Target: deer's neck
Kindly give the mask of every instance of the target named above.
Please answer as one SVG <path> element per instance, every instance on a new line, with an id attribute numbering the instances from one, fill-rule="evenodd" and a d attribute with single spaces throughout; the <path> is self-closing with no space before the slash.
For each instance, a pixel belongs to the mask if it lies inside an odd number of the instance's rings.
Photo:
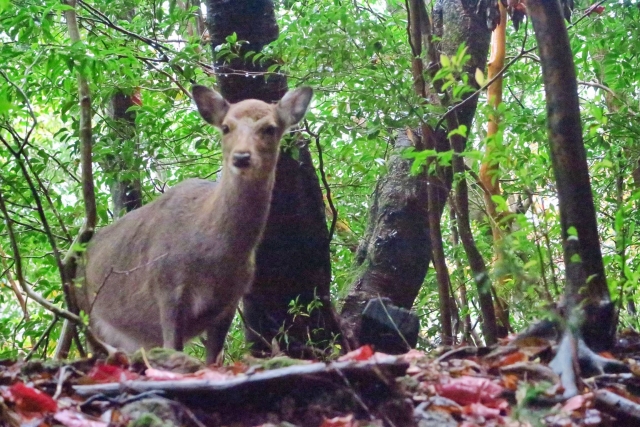
<path id="1" fill-rule="evenodd" d="M 225 170 L 216 191 L 215 196 L 210 207 L 210 217 L 209 221 L 213 221 L 215 236 L 211 236 L 218 244 L 222 244 L 236 256 L 250 256 L 261 238 L 267 220 L 275 178 L 275 170 L 271 171 L 265 179 L 257 180 L 249 180 Z"/>

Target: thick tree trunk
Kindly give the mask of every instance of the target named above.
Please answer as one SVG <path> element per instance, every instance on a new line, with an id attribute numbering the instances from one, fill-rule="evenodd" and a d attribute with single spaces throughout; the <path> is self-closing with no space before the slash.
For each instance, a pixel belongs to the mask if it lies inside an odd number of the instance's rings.
<path id="1" fill-rule="evenodd" d="M 428 209 L 429 203 L 439 219 L 452 183 L 450 168 L 439 176 L 446 177 L 438 190 L 443 192 L 436 202 L 428 200 L 427 179 L 424 175 L 409 176 L 410 161 L 402 159 L 397 151 L 389 161 L 389 174 L 380 180 L 375 192 L 370 212 L 368 229 L 360 248 L 356 262 L 360 272 L 345 302 L 342 314 L 350 341 L 356 344 L 362 343 L 362 315 L 369 300 L 376 298 L 389 298 L 393 304 L 406 309 L 411 308 L 424 279 L 432 256 Z M 471 75 L 469 82 L 476 84 L 473 77 L 476 68 L 484 69 L 487 60 L 490 32 L 486 25 L 486 10 L 482 10 L 480 15 L 476 15 L 476 2 L 468 0 L 439 0 L 434 8 L 433 31 L 441 40 L 439 51 L 451 57 L 464 41 L 471 57 L 464 70 Z M 426 14 L 421 5 L 415 6 L 412 1 L 413 10 L 418 10 L 410 19 L 410 36 L 414 54 L 419 53 L 417 37 L 429 39 Z M 458 121 L 470 129 L 477 103 L 477 96 L 457 108 Z M 439 59 L 429 40 L 423 42 L 429 63 L 426 69 L 431 75 L 436 71 Z M 436 133 L 435 144 L 438 151 L 446 151 L 451 147 L 442 134 Z M 433 92 L 416 79 L 413 87 L 419 93 L 424 91 L 426 99 L 434 100 Z M 412 144 L 404 134 L 398 140 L 397 150 Z M 401 351 L 407 342 L 399 341 L 397 351 Z M 413 68 L 419 71 L 422 65 L 413 60 Z M 442 277 L 442 293 L 446 283 Z"/>
<path id="2" fill-rule="evenodd" d="M 288 150 L 283 150 L 278 163 L 272 204 L 265 233 L 256 258 L 256 276 L 252 290 L 244 299 L 243 310 L 247 339 L 252 345 L 253 354 L 266 354 L 274 337 L 280 338 L 279 347 L 294 356 L 310 356 L 313 348 L 324 349 L 340 331 L 330 300 L 330 282 L 331 278 L 329 240 L 322 194 L 307 145 L 303 142 L 299 146 L 299 156 L 295 159 Z M 241 50 L 260 52 L 263 47 L 277 38 L 279 31 L 275 18 L 273 1 L 267 0 L 209 0 L 207 4 L 209 30 L 212 37 L 212 48 L 225 42 L 226 37 L 236 32 L 239 40 L 248 41 Z M 215 57 L 215 65 L 221 94 L 232 102 L 253 98 L 275 103 L 288 90 L 285 75 L 264 73 L 273 61 L 260 61 L 244 60 L 243 55 L 230 61 L 222 57 Z M 289 311 L 292 300 L 299 307 L 308 307 L 315 299 L 322 303 L 321 307 L 313 309 L 309 316 L 295 316 Z"/>
<path id="3" fill-rule="evenodd" d="M 431 246 L 429 233 L 428 198 L 428 178 L 426 173 L 411 175 L 410 171 L 412 160 L 403 157 L 402 152 L 409 146 L 421 147 L 420 137 L 416 134 L 403 132 L 398 137 L 393 154 L 388 162 L 388 172 L 377 184 L 369 214 L 369 221 L 364 239 L 361 243 L 356 256 L 356 265 L 360 272 L 347 297 L 343 308 L 342 315 L 350 341 L 361 344 L 361 315 L 368 301 L 381 297 L 390 299 L 393 305 L 406 309 L 411 308 L 423 282 L 431 259 Z M 442 184 L 438 189 L 442 203 L 439 214 L 441 214 L 451 182 Z M 399 348 L 398 352 L 407 349 Z"/>

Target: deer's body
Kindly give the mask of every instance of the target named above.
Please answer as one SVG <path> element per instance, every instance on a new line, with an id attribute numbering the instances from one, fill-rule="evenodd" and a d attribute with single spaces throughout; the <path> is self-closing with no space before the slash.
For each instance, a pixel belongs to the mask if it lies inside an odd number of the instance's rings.
<path id="1" fill-rule="evenodd" d="M 252 99 L 230 105 L 212 90 L 196 86 L 194 90 L 194 98 L 201 114 L 207 121 L 223 129 L 223 172 L 219 183 L 198 179 L 187 180 L 172 188 L 153 202 L 134 211 L 97 233 L 89 244 L 84 284 L 80 292 L 79 305 L 90 317 L 91 325 L 98 336 L 108 343 L 128 351 L 159 346 L 180 349 L 185 341 L 203 332 L 207 331 L 207 362 L 214 362 L 221 349 L 240 298 L 249 290 L 253 279 L 255 251 L 266 224 L 274 181 L 280 139 L 284 131 L 303 117 L 312 93 L 306 88 L 287 94 L 277 106 Z"/>

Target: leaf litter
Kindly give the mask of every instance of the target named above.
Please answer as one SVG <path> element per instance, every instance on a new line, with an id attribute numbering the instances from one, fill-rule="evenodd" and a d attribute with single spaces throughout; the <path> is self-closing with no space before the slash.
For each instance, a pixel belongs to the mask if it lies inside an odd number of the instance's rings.
<path id="1" fill-rule="evenodd" d="M 396 356 L 374 352 L 370 346 L 364 346 L 329 363 L 304 361 L 282 357 L 264 361 L 250 360 L 221 367 L 205 367 L 197 360 L 178 352 L 158 349 L 129 358 L 121 354 L 108 360 L 84 360 L 66 363 L 5 361 L 0 364 L 0 426 L 78 427 L 145 426 L 321 427 L 410 426 L 422 427 L 545 426 L 571 427 L 592 426 L 640 426 L 640 335 L 631 331 L 622 331 L 614 352 L 600 356 L 619 359 L 629 367 L 629 372 L 597 375 L 583 380 L 580 386 L 581 394 L 567 400 L 563 398 L 559 377 L 547 366 L 553 355 L 554 342 L 542 339 L 520 340 L 506 339 L 498 346 L 490 348 L 460 347 L 427 354 L 416 350 Z"/>

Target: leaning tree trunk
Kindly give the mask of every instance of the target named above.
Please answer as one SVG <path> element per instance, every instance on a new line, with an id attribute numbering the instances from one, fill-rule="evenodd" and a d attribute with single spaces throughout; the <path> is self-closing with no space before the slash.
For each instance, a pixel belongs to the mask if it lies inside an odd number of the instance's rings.
<path id="1" fill-rule="evenodd" d="M 377 349 L 389 353 L 399 353 L 407 351 L 417 343 L 417 324 L 407 319 L 407 315 L 398 313 L 393 306 L 407 310 L 411 308 L 424 280 L 431 258 L 431 246 L 428 210 L 428 185 L 436 180 L 430 180 L 425 171 L 415 176 L 410 173 L 412 160 L 403 157 L 402 152 L 412 146 L 418 149 L 424 146 L 419 135 L 407 130 L 398 136 L 394 151 L 388 162 L 388 173 L 379 180 L 372 201 L 367 229 L 356 255 L 356 266 L 360 272 L 345 301 L 342 316 L 349 341 L 355 345 L 368 343 L 375 345 Z M 441 182 L 437 189 L 441 215 L 451 184 L 450 178 L 447 182 Z M 392 307 L 378 308 L 380 301 L 391 303 Z M 387 325 L 388 316 L 395 325 Z"/>
<path id="2" fill-rule="evenodd" d="M 252 352 L 259 355 L 267 353 L 274 337 L 285 338 L 279 341 L 279 346 L 289 354 L 297 356 L 308 356 L 312 347 L 321 348 L 329 344 L 334 334 L 339 334 L 339 327 L 330 302 L 330 287 L 331 273 L 329 243 L 322 193 L 306 142 L 298 140 L 299 157 L 294 158 L 289 150 L 283 149 L 278 162 L 272 203 L 264 236 L 256 257 L 256 276 L 251 292 L 245 297 L 242 308 L 247 339 L 252 345 Z M 275 102 L 283 96 L 287 89 L 286 76 L 278 74 L 265 74 L 274 61 L 245 59 L 243 53 L 249 51 L 260 52 L 263 47 L 277 38 L 279 31 L 275 18 L 273 1 L 269 0 L 209 0 L 207 4 L 209 29 L 213 47 L 225 43 L 225 38 L 235 32 L 239 40 L 246 41 L 238 58 L 229 60 L 214 53 L 216 73 L 221 94 L 232 103 L 252 97 L 267 102 Z M 322 303 L 322 307 L 311 311 L 310 316 L 294 316 L 288 312 L 292 301 L 304 308 L 316 298 Z"/>
<path id="3" fill-rule="evenodd" d="M 399 352 L 405 350 L 407 345 L 413 343 L 405 336 L 398 337 L 397 331 L 403 334 L 418 332 L 409 327 L 408 314 L 391 310 L 393 305 L 406 309 L 411 308 L 423 282 L 431 259 L 431 243 L 427 208 L 428 202 L 425 176 L 408 176 L 408 161 L 395 154 L 389 161 L 389 173 L 379 183 L 374 194 L 367 231 L 356 260 L 360 273 L 353 284 L 345 302 L 342 314 L 350 340 L 355 344 L 370 343 L 385 347 L 386 351 Z M 465 43 L 471 58 L 464 70 L 471 76 L 468 82 L 475 82 L 473 76 L 476 68 L 484 69 L 486 64 L 490 37 L 486 16 L 491 8 L 482 9 L 480 14 L 476 13 L 476 2 L 472 0 L 439 0 L 433 12 L 433 32 L 442 39 L 438 50 L 448 56 L 454 55 L 461 44 Z M 477 96 L 457 108 L 458 122 L 470 129 L 477 103 Z M 440 218 L 451 183 L 450 178 L 451 168 L 439 175 L 450 179 L 443 179 L 438 203 L 432 207 Z M 430 46 L 425 46 L 424 52 L 429 52 L 427 73 L 434 74 L 434 65 L 439 63 L 438 53 Z M 436 132 L 435 143 L 437 151 L 445 151 L 451 148 L 443 134 Z M 383 310 L 370 309 L 375 300 L 389 299 L 392 306 Z M 401 134 L 399 141 L 400 147 L 408 145 Z M 425 30 L 421 29 L 422 37 L 426 37 Z M 391 325 L 384 319 L 391 318 Z"/>

